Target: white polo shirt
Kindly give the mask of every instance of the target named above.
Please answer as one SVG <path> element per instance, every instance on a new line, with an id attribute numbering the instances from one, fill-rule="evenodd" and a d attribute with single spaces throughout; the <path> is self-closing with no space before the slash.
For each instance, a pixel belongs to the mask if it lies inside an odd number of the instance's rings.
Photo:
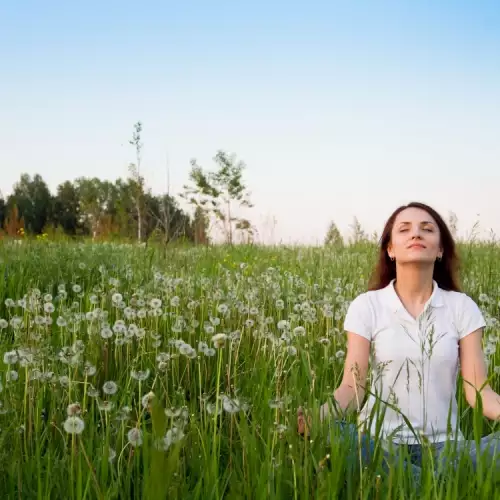
<path id="1" fill-rule="evenodd" d="M 419 317 L 415 319 L 409 314 L 396 293 L 393 280 L 386 288 L 366 292 L 356 297 L 349 306 L 344 325 L 345 330 L 361 336 L 371 341 L 371 389 L 366 402 L 359 415 L 359 422 L 367 425 L 371 422 L 370 434 L 377 435 L 377 414 L 370 416 L 378 398 L 380 407 L 378 420 L 383 419 L 380 431 L 383 438 L 393 442 L 414 444 L 419 442 L 398 412 L 382 402 L 388 402 L 398 408 L 408 419 L 417 435 L 424 436 L 431 442 L 441 442 L 449 439 L 464 439 L 458 427 L 456 389 L 459 361 L 459 340 L 486 324 L 478 305 L 466 294 L 440 289 L 435 281 L 432 294 Z"/>

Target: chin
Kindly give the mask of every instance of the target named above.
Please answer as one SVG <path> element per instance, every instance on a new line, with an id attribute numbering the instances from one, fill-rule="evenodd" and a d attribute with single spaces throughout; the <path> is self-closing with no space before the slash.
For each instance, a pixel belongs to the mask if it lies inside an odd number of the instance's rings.
<path id="1" fill-rule="evenodd" d="M 399 263 L 408 264 L 424 264 L 429 265 L 434 264 L 435 261 L 436 260 L 427 256 L 412 256 L 405 259 L 401 262 Z"/>

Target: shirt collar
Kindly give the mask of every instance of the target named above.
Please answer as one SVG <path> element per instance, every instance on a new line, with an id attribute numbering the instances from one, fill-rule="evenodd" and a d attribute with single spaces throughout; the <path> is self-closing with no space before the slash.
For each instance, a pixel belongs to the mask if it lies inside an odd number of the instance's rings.
<path id="1" fill-rule="evenodd" d="M 392 279 L 390 283 L 385 287 L 386 296 L 391 308 L 394 312 L 405 310 L 404 306 L 396 292 L 394 285 L 395 279 Z M 433 280 L 433 291 L 425 307 L 426 307 L 430 304 L 433 307 L 439 307 L 443 306 L 442 291 L 435 280 Z"/>

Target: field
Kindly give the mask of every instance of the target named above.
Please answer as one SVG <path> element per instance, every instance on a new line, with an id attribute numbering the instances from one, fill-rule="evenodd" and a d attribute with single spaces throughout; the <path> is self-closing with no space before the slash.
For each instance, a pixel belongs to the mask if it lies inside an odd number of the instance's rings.
<path id="1" fill-rule="evenodd" d="M 377 248 L 369 245 L 341 249 L 229 247 L 164 249 L 150 246 L 22 241 L 0 243 L 0 363 L 0 490 L 4 499 L 178 499 L 449 498 L 494 498 L 497 472 L 481 467 L 475 475 L 466 461 L 437 480 L 431 473 L 431 465 L 424 460 L 421 491 L 417 491 L 402 465 L 384 473 L 377 461 L 364 468 L 349 460 L 349 447 L 337 436 L 328 447 L 325 427 L 318 422 L 317 410 L 339 383 L 345 348 L 342 324 L 349 301 L 365 289 Z M 492 386 L 499 390 L 498 360 L 500 280 L 500 247 L 493 244 L 461 244 L 463 289 L 478 302 L 488 321 L 485 339 Z M 497 430 L 490 423 L 468 408 L 461 397 L 462 429 L 471 438 Z M 312 436 L 305 440 L 296 433 L 296 407 L 310 408 L 314 416 Z"/>

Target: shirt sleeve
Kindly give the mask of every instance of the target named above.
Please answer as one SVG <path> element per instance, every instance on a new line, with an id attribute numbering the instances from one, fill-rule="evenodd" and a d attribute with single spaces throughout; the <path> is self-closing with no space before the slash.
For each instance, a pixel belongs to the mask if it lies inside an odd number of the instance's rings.
<path id="1" fill-rule="evenodd" d="M 372 317 L 371 310 L 366 293 L 357 296 L 350 304 L 348 308 L 344 323 L 344 330 L 350 332 L 354 333 L 363 337 L 370 341 L 372 340 Z"/>
<path id="2" fill-rule="evenodd" d="M 487 325 L 480 309 L 473 299 L 464 294 L 464 297 L 461 309 L 459 312 L 459 338 L 462 339 L 480 328 L 483 328 Z"/>

